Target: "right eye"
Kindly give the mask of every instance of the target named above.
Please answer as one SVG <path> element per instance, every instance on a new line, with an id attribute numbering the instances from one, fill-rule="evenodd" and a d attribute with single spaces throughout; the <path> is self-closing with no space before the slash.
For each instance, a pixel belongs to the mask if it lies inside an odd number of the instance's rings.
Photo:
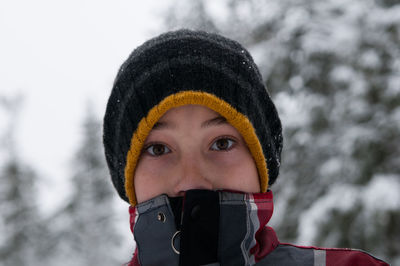
<path id="1" fill-rule="evenodd" d="M 164 155 L 170 152 L 171 151 L 166 145 L 162 144 L 153 144 L 149 146 L 148 146 L 145 148 L 146 152 L 150 154 L 152 156 L 158 157 L 159 156 Z"/>

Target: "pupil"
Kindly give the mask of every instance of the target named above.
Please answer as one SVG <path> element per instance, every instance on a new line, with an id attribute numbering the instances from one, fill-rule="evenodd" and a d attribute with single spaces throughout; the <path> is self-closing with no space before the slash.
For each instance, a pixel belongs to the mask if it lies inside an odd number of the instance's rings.
<path id="1" fill-rule="evenodd" d="M 221 139 L 217 141 L 217 147 L 220 149 L 227 149 L 228 145 L 228 141 L 225 139 Z"/>
<path id="2" fill-rule="evenodd" d="M 163 154 L 164 152 L 164 147 L 161 145 L 155 145 L 153 148 L 153 150 L 154 154 L 159 155 Z"/>

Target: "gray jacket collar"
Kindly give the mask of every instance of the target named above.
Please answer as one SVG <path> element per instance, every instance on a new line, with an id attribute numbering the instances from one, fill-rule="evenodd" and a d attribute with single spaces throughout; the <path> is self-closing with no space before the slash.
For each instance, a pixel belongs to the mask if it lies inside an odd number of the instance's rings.
<path id="1" fill-rule="evenodd" d="M 253 265 L 259 256 L 269 250 L 273 250 L 274 240 L 270 243 L 262 243 L 262 235 L 267 223 L 272 215 L 273 209 L 273 201 L 272 192 L 251 194 L 227 191 L 216 191 L 218 208 L 218 222 L 217 227 L 218 237 L 216 261 L 210 262 L 206 265 Z M 182 263 L 182 255 L 185 251 L 185 246 L 180 246 L 181 242 L 186 243 L 188 241 L 182 241 L 181 237 L 185 233 L 180 231 L 190 227 L 178 228 L 175 222 L 175 218 L 170 199 L 166 195 L 162 195 L 137 205 L 130 210 L 131 216 L 131 226 L 137 246 L 137 254 L 140 265 L 201 265 L 196 260 L 189 263 L 186 258 Z M 193 216 L 195 204 L 191 204 L 191 209 L 183 208 L 185 212 L 189 212 Z M 188 202 L 191 191 L 188 191 L 184 199 L 184 205 L 190 205 Z M 196 230 L 196 226 L 191 228 L 186 230 Z M 186 218 L 190 224 L 190 218 Z"/>

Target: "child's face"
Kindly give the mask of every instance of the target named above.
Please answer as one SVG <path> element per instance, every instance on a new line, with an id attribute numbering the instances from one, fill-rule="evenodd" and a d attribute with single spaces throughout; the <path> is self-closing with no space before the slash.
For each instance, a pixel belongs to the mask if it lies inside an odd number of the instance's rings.
<path id="1" fill-rule="evenodd" d="M 137 165 L 135 173 L 134 182 L 137 201 L 142 202 L 162 194 L 166 194 L 173 197 L 182 195 L 186 190 L 193 189 L 227 189 L 253 193 L 260 192 L 260 187 L 257 169 L 254 161 L 240 133 L 221 116 L 209 108 L 197 105 L 186 105 L 168 111 L 153 128 L 145 142 L 144 148 Z"/>

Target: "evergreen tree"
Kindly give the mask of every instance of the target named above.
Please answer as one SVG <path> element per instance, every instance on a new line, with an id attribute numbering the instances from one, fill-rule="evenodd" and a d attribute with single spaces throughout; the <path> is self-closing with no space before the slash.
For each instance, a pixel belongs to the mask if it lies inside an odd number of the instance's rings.
<path id="1" fill-rule="evenodd" d="M 225 15 L 204 14 L 213 24 L 212 31 L 217 31 L 240 41 L 249 48 L 259 66 L 267 86 L 279 110 L 284 128 L 284 145 L 280 177 L 274 186 L 276 211 L 272 222 L 281 241 L 335 247 L 353 247 L 367 250 L 389 261 L 400 261 L 400 175 L 400 45 L 400 4 L 396 1 L 385 0 L 297 1 L 291 0 L 257 1 L 221 0 L 220 9 L 225 9 Z M 180 13 L 174 7 L 181 1 L 174 1 L 169 16 Z M 172 26 L 186 26 L 185 19 L 181 19 Z M 203 1 L 205 12 L 209 2 Z"/>
<path id="2" fill-rule="evenodd" d="M 117 249 L 119 247 L 120 237 L 116 229 L 115 214 L 113 207 L 113 201 L 115 194 L 112 190 L 112 185 L 106 167 L 102 146 L 101 129 L 101 125 L 90 109 L 87 113 L 83 127 L 83 140 L 72 165 L 74 172 L 72 179 L 72 194 L 69 201 L 52 219 L 53 223 L 53 227 L 57 235 L 56 240 L 57 244 L 55 260 L 62 265 L 120 265 L 121 263 Z"/>
<path id="3" fill-rule="evenodd" d="M 16 97 L 13 99 L 0 98 L 0 106 L 8 118 L 8 123 L 5 124 L 0 137 L 1 144 L 0 149 L 1 158 L 0 165 L 0 178 L 1 182 L 0 191 L 0 265 L 36 265 L 40 263 L 41 246 L 37 241 L 42 233 L 44 228 L 40 225 L 40 215 L 37 206 L 36 200 L 37 196 L 36 183 L 37 176 L 31 168 L 22 161 L 14 140 L 15 132 L 18 122 L 19 113 L 21 109 L 21 97 Z"/>

